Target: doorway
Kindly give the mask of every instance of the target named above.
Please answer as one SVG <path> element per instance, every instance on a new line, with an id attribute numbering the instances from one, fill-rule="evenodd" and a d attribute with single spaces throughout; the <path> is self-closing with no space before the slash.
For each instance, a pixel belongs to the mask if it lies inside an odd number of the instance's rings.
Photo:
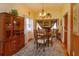
<path id="1" fill-rule="evenodd" d="M 66 50 L 67 48 L 67 40 L 68 28 L 68 14 L 67 12 L 64 16 L 64 43 Z"/>

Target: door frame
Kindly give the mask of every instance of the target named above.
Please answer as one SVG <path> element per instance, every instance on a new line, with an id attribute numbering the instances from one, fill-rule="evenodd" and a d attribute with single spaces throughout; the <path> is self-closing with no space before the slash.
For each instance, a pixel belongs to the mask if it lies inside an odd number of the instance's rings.
<path id="1" fill-rule="evenodd" d="M 67 51 L 67 49 L 68 45 L 67 47 L 68 43 L 68 23 L 67 25 L 68 21 L 68 13 L 69 12 L 65 13 L 64 18 L 64 45 Z"/>
<path id="2" fill-rule="evenodd" d="M 71 11 L 70 14 L 70 53 L 71 57 L 73 54 L 72 50 L 73 52 L 73 43 L 74 43 L 72 39 L 73 39 L 73 3 L 71 3 L 70 8 L 71 8 L 70 11 Z"/>

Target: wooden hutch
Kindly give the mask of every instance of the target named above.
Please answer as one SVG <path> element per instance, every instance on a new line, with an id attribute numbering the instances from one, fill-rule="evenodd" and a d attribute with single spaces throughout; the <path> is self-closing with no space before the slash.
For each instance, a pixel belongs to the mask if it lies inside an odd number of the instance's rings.
<path id="1" fill-rule="evenodd" d="M 7 56 L 15 54 L 17 52 L 23 47 L 24 47 L 25 44 L 23 43 L 25 42 L 24 39 L 24 18 L 19 16 L 15 16 L 4 12 L 2 13 L 0 13 L 0 55 L 4 56 L 9 55 Z"/>

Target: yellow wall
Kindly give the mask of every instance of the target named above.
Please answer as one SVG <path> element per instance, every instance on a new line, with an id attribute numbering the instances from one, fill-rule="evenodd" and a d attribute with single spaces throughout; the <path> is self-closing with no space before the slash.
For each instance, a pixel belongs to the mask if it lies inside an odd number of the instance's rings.
<path id="1" fill-rule="evenodd" d="M 65 4 L 63 9 L 62 16 L 63 16 L 68 12 L 68 27 L 67 25 L 68 29 L 68 38 L 67 36 L 68 41 L 67 39 L 68 45 L 67 43 L 68 47 L 68 51 L 70 55 L 70 4 Z M 63 18 L 63 17 L 62 17 L 62 18 Z"/>
<path id="2" fill-rule="evenodd" d="M 18 9 L 17 10 L 20 16 L 29 16 L 27 17 L 35 18 L 35 14 L 34 11 L 33 11 L 30 9 L 24 4 L 14 4 L 14 9 Z M 30 11 L 30 16 L 29 14 Z"/>
<path id="3" fill-rule="evenodd" d="M 0 13 L 3 12 L 8 12 L 12 9 L 10 8 L 13 8 L 13 4 L 8 4 L 6 3 L 2 4 L 4 3 L 0 3 Z"/>

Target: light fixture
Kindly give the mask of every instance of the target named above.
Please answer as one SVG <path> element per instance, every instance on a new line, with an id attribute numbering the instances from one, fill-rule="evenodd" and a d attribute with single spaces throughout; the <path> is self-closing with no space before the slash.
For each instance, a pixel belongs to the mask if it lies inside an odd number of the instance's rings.
<path id="1" fill-rule="evenodd" d="M 40 17 L 43 18 L 46 16 L 46 13 L 44 9 L 44 4 L 42 4 L 42 9 L 40 13 L 39 14 Z"/>
<path id="2" fill-rule="evenodd" d="M 46 12 L 42 9 L 42 12 L 40 12 L 40 17 L 42 17 L 46 16 Z"/>
<path id="3" fill-rule="evenodd" d="M 45 19 L 51 19 L 51 13 L 47 13 L 44 8 L 44 4 L 42 4 L 42 9 L 40 13 L 39 12 L 39 17 Z"/>

